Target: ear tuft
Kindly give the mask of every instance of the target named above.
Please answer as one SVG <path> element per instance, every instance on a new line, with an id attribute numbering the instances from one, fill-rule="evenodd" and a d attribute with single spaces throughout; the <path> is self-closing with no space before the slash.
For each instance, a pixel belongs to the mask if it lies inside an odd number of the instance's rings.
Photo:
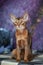
<path id="1" fill-rule="evenodd" d="M 23 17 L 24 22 L 25 21 L 28 21 L 28 13 L 26 12 Z"/>
<path id="2" fill-rule="evenodd" d="M 16 17 L 12 14 L 10 14 L 11 20 L 14 24 L 16 20 Z"/>

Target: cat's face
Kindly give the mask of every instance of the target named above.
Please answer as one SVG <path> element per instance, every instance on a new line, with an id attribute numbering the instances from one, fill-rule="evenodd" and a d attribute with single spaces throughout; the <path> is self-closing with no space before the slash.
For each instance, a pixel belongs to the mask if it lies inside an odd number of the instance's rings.
<path id="1" fill-rule="evenodd" d="M 24 15 L 22 18 L 17 18 L 13 15 L 11 15 L 11 19 L 14 24 L 16 28 L 16 29 L 21 30 L 22 30 L 26 27 L 26 23 L 28 20 L 28 14 L 27 13 L 25 14 Z"/>

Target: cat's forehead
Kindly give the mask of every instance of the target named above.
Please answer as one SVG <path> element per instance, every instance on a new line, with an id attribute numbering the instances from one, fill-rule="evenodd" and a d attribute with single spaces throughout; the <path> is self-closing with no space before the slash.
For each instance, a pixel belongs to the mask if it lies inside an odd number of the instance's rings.
<path id="1" fill-rule="evenodd" d="M 15 19 L 19 20 L 24 18 L 23 17 L 18 17 Z"/>

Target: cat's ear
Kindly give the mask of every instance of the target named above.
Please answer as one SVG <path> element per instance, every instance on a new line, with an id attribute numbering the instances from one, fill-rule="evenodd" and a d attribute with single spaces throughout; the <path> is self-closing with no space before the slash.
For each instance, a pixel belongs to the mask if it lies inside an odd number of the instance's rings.
<path id="1" fill-rule="evenodd" d="M 24 22 L 25 21 L 28 21 L 28 13 L 26 12 L 23 17 Z"/>
<path id="2" fill-rule="evenodd" d="M 12 14 L 10 14 L 11 20 L 15 25 L 16 19 L 16 17 Z"/>

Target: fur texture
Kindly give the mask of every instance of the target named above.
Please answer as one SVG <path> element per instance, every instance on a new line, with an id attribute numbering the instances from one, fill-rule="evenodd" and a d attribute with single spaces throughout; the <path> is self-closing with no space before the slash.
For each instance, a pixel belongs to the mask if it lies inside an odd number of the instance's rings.
<path id="1" fill-rule="evenodd" d="M 16 58 L 18 62 L 19 61 L 22 59 L 24 59 L 25 63 L 26 62 L 31 59 L 27 59 L 31 57 L 32 53 L 31 52 L 31 47 L 30 49 L 31 45 L 31 36 L 29 32 L 26 27 L 26 24 L 28 20 L 28 13 L 26 13 L 22 16 L 24 17 L 18 18 L 17 18 L 13 15 L 11 13 L 10 17 L 11 15 L 11 19 L 14 24 L 16 28 L 16 34 L 15 32 L 16 40 L 16 50 L 15 48 L 12 52 L 12 57 Z"/>

